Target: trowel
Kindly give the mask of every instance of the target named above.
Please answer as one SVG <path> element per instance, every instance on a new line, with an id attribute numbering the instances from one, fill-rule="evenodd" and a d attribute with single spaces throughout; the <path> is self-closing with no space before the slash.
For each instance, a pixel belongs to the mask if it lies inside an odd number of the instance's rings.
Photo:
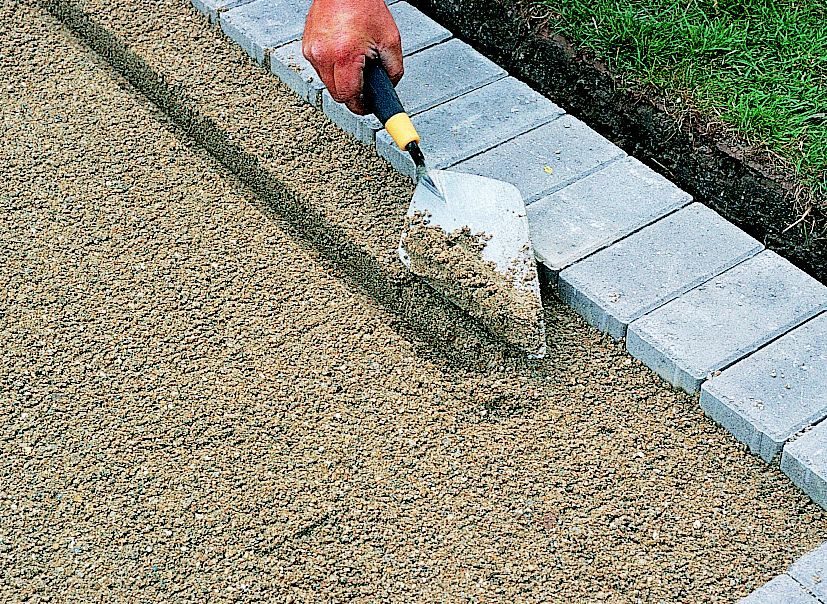
<path id="1" fill-rule="evenodd" d="M 407 268 L 486 327 L 495 337 L 525 352 L 532 358 L 542 358 L 546 352 L 545 329 L 537 268 L 531 244 L 526 209 L 521 193 L 511 184 L 486 177 L 445 170 L 427 169 L 420 143 L 420 137 L 400 101 L 385 69 L 378 60 L 368 60 L 364 72 L 364 92 L 366 105 L 375 114 L 399 148 L 409 153 L 416 168 L 416 187 L 406 217 L 399 245 L 399 256 Z"/>

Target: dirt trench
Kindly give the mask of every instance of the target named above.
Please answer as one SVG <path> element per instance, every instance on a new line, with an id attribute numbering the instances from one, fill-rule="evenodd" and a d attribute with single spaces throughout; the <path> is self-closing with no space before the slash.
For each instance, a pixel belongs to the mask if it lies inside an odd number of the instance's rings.
<path id="1" fill-rule="evenodd" d="M 502 601 L 729 602 L 760 585 L 827 536 L 825 516 L 774 467 L 768 467 L 702 416 L 695 399 L 675 392 L 557 302 L 548 297 L 549 359 L 528 365 L 499 352 L 462 322 L 442 327 L 457 334 L 449 346 L 486 352 L 485 364 L 466 364 L 441 351 L 404 309 L 432 307 L 440 321 L 454 319 L 401 271 L 392 255 L 410 186 L 365 147 L 359 147 L 248 60 L 186 5 L 177 1 L 86 4 L 88 13 L 192 101 L 189 116 L 209 115 L 216 133 L 188 131 L 181 115 L 152 103 L 41 8 L 7 2 L 0 10 L 0 122 L 2 282 L 0 306 L 0 597 L 3 601 L 344 602 Z M 242 165 L 225 165 L 206 149 L 220 130 L 225 145 L 241 145 L 286 192 L 268 202 Z M 316 212 L 305 224 L 289 212 L 302 204 Z M 341 230 L 326 242 L 323 225 Z"/>

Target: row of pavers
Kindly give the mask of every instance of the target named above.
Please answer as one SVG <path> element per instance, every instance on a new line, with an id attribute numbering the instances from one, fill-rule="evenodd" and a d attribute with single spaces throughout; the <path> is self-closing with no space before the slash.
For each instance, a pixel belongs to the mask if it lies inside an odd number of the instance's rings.
<path id="1" fill-rule="evenodd" d="M 501 179 L 517 185 L 526 200 L 535 254 L 561 298 L 597 328 L 626 343 L 627 350 L 675 386 L 699 395 L 703 410 L 768 463 L 780 457 L 781 469 L 820 505 L 827 508 L 827 422 L 818 423 L 827 416 L 827 298 L 827 288 L 688 195 L 458 39 L 404 0 L 386 0 L 402 35 L 406 74 L 397 89 L 421 136 L 430 167 L 452 169 Z M 356 116 L 334 101 L 301 53 L 301 37 L 309 0 L 192 0 L 193 4 L 251 56 L 358 141 L 371 145 L 401 173 L 414 177 L 414 167 L 407 154 L 398 149 L 373 116 Z"/>

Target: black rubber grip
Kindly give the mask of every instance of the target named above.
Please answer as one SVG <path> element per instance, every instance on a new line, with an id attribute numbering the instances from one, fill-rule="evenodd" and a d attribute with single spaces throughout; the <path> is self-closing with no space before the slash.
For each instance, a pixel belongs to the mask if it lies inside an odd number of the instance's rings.
<path id="1" fill-rule="evenodd" d="M 377 59 L 367 59 L 364 70 L 364 96 L 367 108 L 373 112 L 383 125 L 394 115 L 404 112 L 404 110 L 393 85 L 381 61 Z"/>

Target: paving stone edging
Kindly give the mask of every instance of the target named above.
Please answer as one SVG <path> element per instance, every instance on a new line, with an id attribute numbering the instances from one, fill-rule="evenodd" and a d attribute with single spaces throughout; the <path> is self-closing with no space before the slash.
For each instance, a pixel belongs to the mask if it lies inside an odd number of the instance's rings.
<path id="1" fill-rule="evenodd" d="M 491 175 L 515 183 L 527 200 L 536 255 L 561 297 L 594 325 L 618 339 L 626 337 L 626 348 L 674 385 L 701 394 L 701 405 L 710 416 L 769 462 L 781 455 L 781 469 L 818 503 L 827 509 L 827 423 L 821 424 L 827 410 L 827 288 L 759 244 L 711 210 L 691 201 L 690 196 L 612 145 L 582 123 L 496 66 L 405 2 L 388 2 L 400 27 L 409 65 L 419 60 L 436 81 L 439 93 L 430 97 L 421 80 L 410 89 L 421 96 L 412 113 L 428 153 L 437 166 Z M 357 139 L 377 146 L 377 152 L 403 173 L 411 173 L 408 160 L 370 118 L 357 117 L 333 103 L 300 52 L 299 39 L 308 2 L 304 0 L 193 0 L 193 4 L 256 60 Z M 442 78 L 436 68 L 427 69 L 429 53 L 436 56 L 447 46 L 480 68 Z M 768 590 L 785 588 L 790 582 L 780 577 Z M 827 576 L 825 556 L 819 559 Z"/>

